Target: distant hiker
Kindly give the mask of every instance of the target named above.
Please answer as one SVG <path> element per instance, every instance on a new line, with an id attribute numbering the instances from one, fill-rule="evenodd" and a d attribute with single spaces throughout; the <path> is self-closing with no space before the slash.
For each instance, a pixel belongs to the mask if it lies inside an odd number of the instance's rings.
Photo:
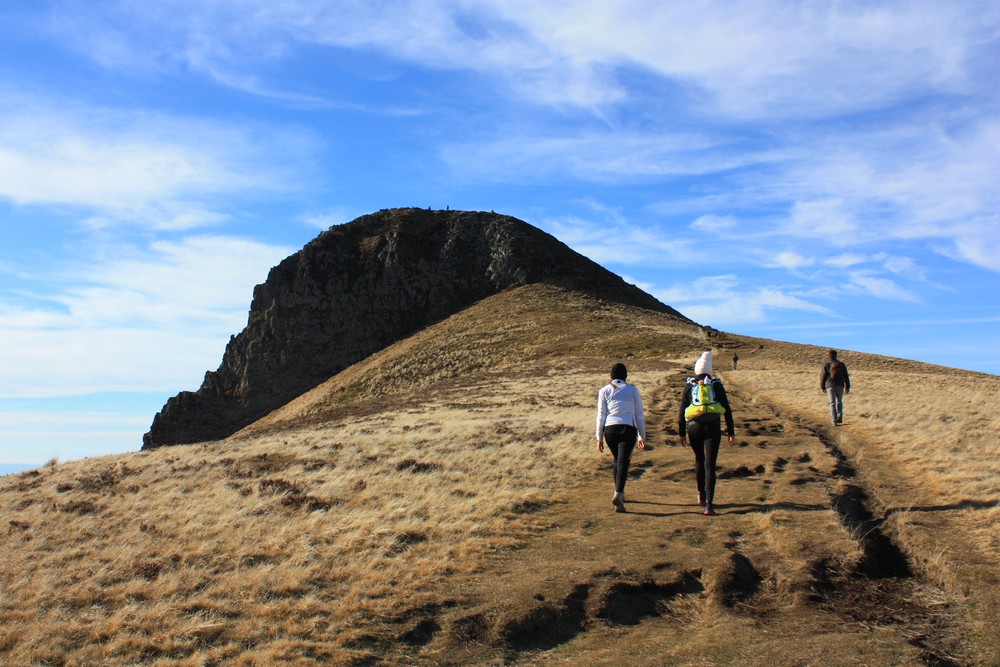
<path id="1" fill-rule="evenodd" d="M 722 381 L 712 376 L 712 353 L 706 350 L 695 363 L 695 376 L 686 380 L 681 402 L 679 420 L 680 445 L 689 443 L 695 454 L 698 492 L 697 500 L 699 505 L 704 507 L 704 515 L 715 515 L 713 504 L 716 481 L 716 464 L 722 436 L 721 417 L 725 417 L 728 440 L 731 445 L 734 441 L 734 422 L 730 405 Z"/>
<path id="2" fill-rule="evenodd" d="M 831 422 L 835 426 L 843 423 L 843 395 L 850 392 L 850 380 L 847 368 L 843 362 L 838 360 L 836 350 L 830 349 L 828 353 L 828 360 L 823 367 L 820 380 L 821 390 L 827 394 L 829 403 Z"/>
<path id="3" fill-rule="evenodd" d="M 603 452 L 606 442 L 613 457 L 613 469 L 615 491 L 612 500 L 616 512 L 626 512 L 624 491 L 633 448 L 645 449 L 646 433 L 643 406 L 639 391 L 635 386 L 626 382 L 627 372 L 625 365 L 616 362 L 611 369 L 611 382 L 599 390 L 598 395 L 596 426 L 596 434 L 599 452 Z"/>
<path id="4" fill-rule="evenodd" d="M 737 370 L 738 361 L 739 359 L 738 354 L 734 353 L 732 356 L 732 366 L 733 370 Z"/>

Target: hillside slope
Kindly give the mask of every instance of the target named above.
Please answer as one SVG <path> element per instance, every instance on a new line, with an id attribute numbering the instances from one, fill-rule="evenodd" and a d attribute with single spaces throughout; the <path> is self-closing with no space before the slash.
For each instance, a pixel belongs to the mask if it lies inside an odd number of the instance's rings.
<path id="1" fill-rule="evenodd" d="M 870 355 L 844 354 L 855 378 L 844 428 L 827 429 L 817 388 L 818 348 L 706 332 L 676 317 L 545 283 L 505 290 L 370 356 L 226 440 L 56 465 L 0 480 L 0 502 L 9 523 L 0 552 L 0 662 L 7 664 L 213 665 L 774 664 L 991 665 L 998 650 L 989 622 L 997 617 L 1000 458 L 994 440 L 1000 379 Z M 734 396 L 738 442 L 720 455 L 719 517 L 706 518 L 695 508 L 692 457 L 675 443 L 678 389 L 699 351 L 740 351 L 741 370 L 721 373 Z M 646 400 L 652 448 L 635 458 L 627 515 L 612 512 L 609 459 L 593 445 L 594 400 L 612 362 L 624 360 Z M 964 402 L 918 400 L 931 385 L 957 388 Z"/>
<path id="2" fill-rule="evenodd" d="M 673 315 L 684 322 L 683 316 L 537 228 L 509 216 L 482 212 L 387 209 L 329 229 L 271 270 L 266 281 L 255 289 L 246 328 L 230 340 L 218 370 L 206 373 L 202 386 L 196 392 L 184 391 L 169 400 L 157 415 L 143 439 L 143 449 L 224 438 L 354 363 L 486 297 L 517 285 L 548 283 Z"/>

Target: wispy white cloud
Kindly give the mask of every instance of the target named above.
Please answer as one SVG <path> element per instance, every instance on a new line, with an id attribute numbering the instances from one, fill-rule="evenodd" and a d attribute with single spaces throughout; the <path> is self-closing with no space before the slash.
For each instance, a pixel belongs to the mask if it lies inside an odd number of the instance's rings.
<path id="1" fill-rule="evenodd" d="M 296 187 L 295 169 L 287 166 L 308 158 L 315 139 L 304 132 L 236 123 L 76 105 L 69 101 L 11 95 L 0 115 L 0 196 L 18 205 L 78 206 L 91 226 L 104 226 L 126 222 L 164 230 L 181 230 L 219 224 L 229 215 L 210 207 L 220 197 L 240 193 L 252 197 L 262 192 L 282 192 Z"/>
<path id="2" fill-rule="evenodd" d="M 246 62 L 248 69 L 264 60 L 292 58 L 296 43 L 367 50 L 432 68 L 475 71 L 507 82 L 511 89 L 538 103 L 589 107 L 618 103 L 629 97 L 619 70 L 634 68 L 705 91 L 698 98 L 727 115 L 751 117 L 830 114 L 880 106 L 923 91 L 965 91 L 974 85 L 971 73 L 990 64 L 975 58 L 974 46 L 990 36 L 998 11 L 992 2 L 956 5 L 931 2 L 879 5 L 849 2 L 832 5 L 791 5 L 774 1 L 736 6 L 726 2 L 654 3 L 637 0 L 609 3 L 596 0 L 558 3 L 500 0 L 473 3 L 460 0 L 367 2 L 342 0 L 335 3 L 250 1 L 206 3 L 187 1 L 138 5 L 119 2 L 95 21 L 88 14 L 82 31 L 79 14 L 62 21 L 62 32 L 72 37 L 79 49 L 107 67 L 135 67 L 136 60 L 161 69 L 181 64 L 211 74 Z M 222 81 L 241 80 L 229 73 Z"/>
<path id="3" fill-rule="evenodd" d="M 839 127 L 828 136 L 804 137 L 796 133 L 778 137 L 788 142 L 783 151 L 768 151 L 773 160 L 752 164 L 735 183 L 720 171 L 713 187 L 731 191 L 717 195 L 717 202 L 699 193 L 696 208 L 719 211 L 703 215 L 730 215 L 737 224 L 712 229 L 717 234 L 772 244 L 776 238 L 802 256 L 838 253 L 839 260 L 827 260 L 832 264 L 882 252 L 887 243 L 919 243 L 953 259 L 996 271 L 1000 270 L 1000 229 L 995 212 L 1000 206 L 1000 190 L 992 184 L 1000 170 L 1000 135 L 991 129 L 999 123 L 992 119 L 955 119 L 956 126 L 945 132 L 946 115 L 935 124 L 903 117 L 880 129 Z M 673 216 L 685 210 L 683 203 L 664 201 L 652 210 Z M 748 212 L 744 215 L 725 214 L 732 210 Z M 900 264 L 885 267 L 898 273 Z"/>
<path id="4" fill-rule="evenodd" d="M 652 294 L 665 303 L 673 305 L 677 305 L 694 301 L 715 301 L 729 299 L 736 294 L 740 279 L 735 275 L 712 275 L 697 278 L 688 283 L 678 283 L 668 287 L 657 287 Z"/>
<path id="5" fill-rule="evenodd" d="M 266 278 L 268 270 L 294 250 L 288 247 L 271 245 L 236 237 L 218 236 L 192 236 L 179 241 L 157 241 L 141 253 L 116 250 L 100 263 L 66 271 L 67 287 L 60 300 L 74 322 L 94 324 L 130 322 L 138 325 L 144 323 L 184 326 L 208 325 L 205 315 L 222 312 L 228 320 L 233 310 L 245 311 L 252 295 L 250 287 Z"/>
<path id="6" fill-rule="evenodd" d="M 700 216 L 690 225 L 692 229 L 709 232 L 718 232 L 735 230 L 738 226 L 738 221 L 734 216 L 728 215 L 723 215 L 709 214 Z"/>
<path id="7" fill-rule="evenodd" d="M 747 324 L 771 321 L 775 317 L 774 310 L 797 310 L 832 315 L 830 310 L 797 297 L 786 294 L 777 289 L 764 288 L 757 291 L 734 295 L 727 299 L 709 303 L 678 304 L 679 310 L 686 316 L 698 322 L 709 324 L 715 327 L 732 328 Z"/>
<path id="8" fill-rule="evenodd" d="M 882 5 L 876 8 L 859 2 L 833 5 L 790 5 L 786 3 L 759 3 L 737 6 L 722 2 L 700 2 L 684 5 L 633 3 L 619 3 L 618 15 L 630 14 L 630 23 L 613 20 L 591 26 L 590 35 L 604 34 L 608 49 L 620 49 L 655 71 L 694 80 L 715 94 L 717 103 L 730 114 L 779 116 L 803 114 L 820 115 L 878 106 L 916 90 L 967 88 L 965 43 L 957 35 L 987 34 L 973 11 L 931 3 Z M 995 8 L 979 5 L 986 15 L 996 15 Z"/>
<path id="9" fill-rule="evenodd" d="M 47 210 L 55 228 L 76 228 L 73 259 L 57 259 L 62 236 L 31 261 L 7 260 L 15 288 L 0 289 L 0 396 L 41 396 L 198 385 L 203 371 L 217 364 L 226 338 L 243 327 L 252 288 L 291 248 L 221 234 L 178 237 L 179 233 L 227 226 L 240 209 L 231 198 L 237 195 L 246 206 L 262 196 L 288 193 L 304 183 L 298 163 L 310 160 L 316 139 L 311 133 L 250 123 L 182 117 L 11 93 L 0 113 L 0 198 L 21 209 Z M 145 242 L 126 241 L 137 228 Z"/>
<path id="10" fill-rule="evenodd" d="M 903 320 L 879 319 L 866 319 L 862 321 L 850 320 L 835 320 L 820 322 L 790 324 L 780 323 L 773 323 L 765 328 L 770 331 L 783 331 L 819 329 L 839 329 L 901 327 L 959 327 L 963 325 L 982 324 L 1000 324 L 1000 316 L 971 318 L 965 317 L 948 317 L 925 319 Z"/>
<path id="11" fill-rule="evenodd" d="M 869 261 L 869 258 L 863 255 L 854 253 L 845 253 L 829 258 L 823 262 L 827 265 L 838 268 L 845 268 L 865 263 Z"/>
<path id="12" fill-rule="evenodd" d="M 595 217 L 570 216 L 542 221 L 542 225 L 551 233 L 576 251 L 599 263 L 632 266 L 643 264 L 665 265 L 692 256 L 693 246 L 691 242 L 677 239 L 659 229 L 630 222 L 614 211 L 600 211 L 595 209 Z"/>
<path id="13" fill-rule="evenodd" d="M 197 385 L 204 370 L 216 366 L 227 338 L 244 327 L 253 285 L 264 280 L 269 269 L 290 253 L 291 249 L 233 237 L 203 236 L 176 242 L 156 242 L 152 248 L 118 249 L 111 257 L 88 264 L 68 267 L 55 276 L 38 276 L 39 283 L 46 282 L 44 300 L 33 299 L 18 307 L 0 304 L 0 397 L 63 395 L 122 390 L 139 391 Z"/>
<path id="14" fill-rule="evenodd" d="M 858 226 L 854 216 L 845 209 L 844 201 L 837 199 L 828 199 L 819 201 L 796 201 L 792 206 L 789 223 L 785 229 L 787 233 L 804 236 L 821 236 L 826 238 L 828 242 L 839 245 L 855 242 L 854 235 Z"/>
<path id="15" fill-rule="evenodd" d="M 791 270 L 796 270 L 814 264 L 815 260 L 811 258 L 804 257 L 793 251 L 784 251 L 776 254 L 771 261 L 770 266 L 778 268 L 783 268 Z"/>
<path id="16" fill-rule="evenodd" d="M 909 290 L 904 288 L 892 279 L 877 276 L 874 272 L 867 270 L 857 270 L 849 273 L 848 288 L 870 296 L 888 300 L 916 303 L 922 302 L 921 296 Z"/>
<path id="17" fill-rule="evenodd" d="M 777 161 L 781 157 L 766 151 L 748 151 L 732 150 L 726 137 L 705 132 L 684 132 L 670 133 L 605 130 L 599 131 L 568 132 L 557 128 L 542 134 L 533 129 L 509 128 L 501 132 L 491 132 L 489 137 L 461 138 L 442 146 L 442 157 L 456 175 L 514 183 L 529 182 L 535 179 L 556 180 L 567 179 L 604 182 L 714 174 Z"/>
<path id="18" fill-rule="evenodd" d="M 925 283 L 930 283 L 926 276 L 926 270 L 921 264 L 911 257 L 895 255 L 884 252 L 879 252 L 869 255 L 864 255 L 853 253 L 846 253 L 825 259 L 821 264 L 838 269 L 846 269 L 866 265 L 870 267 L 867 271 L 887 272 L 903 279 L 913 280 Z"/>
<path id="19" fill-rule="evenodd" d="M 1000 202 L 1000 191 L 993 185 L 995 173 L 1000 173 L 1000 116 L 967 119 L 964 113 L 952 115 L 945 112 L 932 122 L 919 116 L 898 118 L 893 124 L 877 129 L 841 129 L 828 139 L 820 139 L 813 156 L 790 162 L 784 169 L 789 172 L 786 181 L 796 184 L 784 194 L 797 202 L 790 215 L 788 231 L 824 235 L 834 244 L 884 243 L 886 239 L 909 240 L 932 240 L 951 248 L 952 255 L 964 261 L 997 270 L 996 258 L 974 252 L 975 245 L 1000 243 L 1000 227 L 991 223 Z"/>
<path id="20" fill-rule="evenodd" d="M 948 247 L 942 248 L 942 253 L 963 260 L 1000 272 L 1000 215 L 985 215 L 970 221 L 967 225 L 957 225 L 953 239 L 954 249 Z"/>
<path id="21" fill-rule="evenodd" d="M 481 124 L 478 136 L 458 133 L 438 147 L 455 177 L 480 182 L 528 183 L 574 180 L 606 183 L 716 176 L 739 193 L 699 194 L 698 216 L 732 216 L 721 206 L 787 211 L 771 220 L 770 231 L 844 247 L 895 238 L 932 241 L 951 257 L 998 271 L 997 254 L 978 250 L 1000 243 L 990 217 L 1000 204 L 993 181 L 1000 168 L 999 114 L 978 115 L 956 99 L 997 99 L 992 73 L 1000 6 L 990 2 L 805 5 L 771 2 L 743 5 L 707 0 L 682 5 L 629 0 L 613 3 L 591 0 L 563 3 L 443 0 L 321 3 L 301 0 L 278 3 L 249 0 L 209 3 L 178 0 L 139 6 L 129 2 L 53 13 L 53 30 L 104 67 L 169 76 L 196 71 L 223 85 L 300 106 L 330 97 L 349 98 L 349 91 L 318 91 L 283 65 L 297 60 L 307 48 L 311 58 L 348 51 L 405 66 L 486 77 L 517 100 L 556 110 L 556 120 L 532 121 L 496 96 L 492 105 L 506 122 Z M 164 171 L 163 187 L 180 186 L 207 170 L 225 174 L 233 166 L 211 153 L 177 154 L 154 144 L 133 174 Z M 560 112 L 590 111 L 598 123 L 566 130 Z M 186 224 L 178 216 L 166 214 L 163 225 Z M 719 213 L 705 211 L 713 196 L 720 202 Z M 743 220 L 767 234 L 754 215 Z M 880 122 L 878 113 L 890 110 L 890 123 Z M 22 182 L 20 197 L 33 190 Z"/>
<path id="22" fill-rule="evenodd" d="M 776 311 L 789 310 L 815 313 L 830 316 L 835 315 L 829 308 L 810 301 L 787 290 L 771 286 L 748 286 L 735 274 L 705 276 L 688 282 L 676 284 L 668 288 L 655 289 L 650 292 L 663 302 L 671 305 L 693 320 L 716 327 L 736 327 L 743 324 L 768 322 L 772 320 Z"/>

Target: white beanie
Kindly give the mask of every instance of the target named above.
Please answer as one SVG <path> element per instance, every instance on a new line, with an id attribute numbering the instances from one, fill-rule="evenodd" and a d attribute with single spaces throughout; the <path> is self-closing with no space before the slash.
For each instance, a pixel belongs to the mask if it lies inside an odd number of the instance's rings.
<path id="1" fill-rule="evenodd" d="M 694 370 L 696 375 L 705 374 L 712 375 L 712 353 L 709 351 L 704 351 L 695 364 Z"/>

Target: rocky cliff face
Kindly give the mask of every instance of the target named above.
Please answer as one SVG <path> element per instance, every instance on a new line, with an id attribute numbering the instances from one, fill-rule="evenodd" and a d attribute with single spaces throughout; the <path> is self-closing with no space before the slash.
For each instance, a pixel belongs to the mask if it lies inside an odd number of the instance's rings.
<path id="1" fill-rule="evenodd" d="M 182 392 L 169 400 L 155 417 L 143 443 L 143 449 L 224 438 L 367 356 L 488 296 L 513 286 L 537 282 L 550 282 L 617 301 L 683 316 L 541 231 L 515 218 L 492 213 L 392 208 L 329 229 L 271 270 L 264 284 L 256 286 L 246 328 L 230 340 L 218 371 L 209 371 L 197 392 Z"/>

